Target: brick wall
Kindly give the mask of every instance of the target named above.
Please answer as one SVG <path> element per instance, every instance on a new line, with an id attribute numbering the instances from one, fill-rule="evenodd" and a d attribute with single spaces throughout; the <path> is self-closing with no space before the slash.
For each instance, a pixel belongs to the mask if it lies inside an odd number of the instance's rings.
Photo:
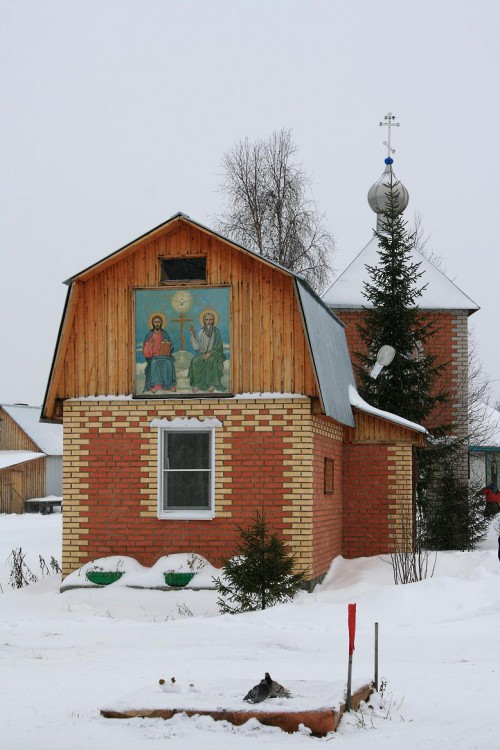
<path id="1" fill-rule="evenodd" d="M 343 519 L 343 555 L 348 558 L 380 554 L 390 549 L 388 521 L 389 504 L 388 491 L 389 480 L 388 473 L 388 446 L 383 444 L 345 444 L 344 449 L 343 477 L 344 512 Z"/>
<path id="2" fill-rule="evenodd" d="M 239 535 L 235 524 L 246 526 L 263 506 L 271 526 L 283 535 L 300 568 L 307 568 L 307 578 L 314 579 L 326 572 L 333 558 L 339 554 L 350 557 L 378 554 L 392 549 L 401 535 L 405 507 L 411 515 L 411 446 L 397 443 L 344 443 L 344 428 L 327 418 L 311 415 L 309 398 L 296 398 L 187 400 L 98 400 L 66 401 L 64 414 L 63 513 L 63 570 L 64 576 L 90 560 L 108 555 L 129 555 L 149 567 L 161 556 L 179 552 L 198 552 L 218 567 L 225 556 L 232 554 Z M 178 417 L 217 418 L 223 426 L 215 428 L 215 518 L 210 520 L 172 520 L 157 518 L 158 428 L 151 425 L 152 420 Z M 324 457 L 334 459 L 334 493 L 324 493 Z"/>
<path id="3" fill-rule="evenodd" d="M 467 435 L 467 380 L 468 358 L 467 313 L 463 311 L 436 310 L 432 312 L 432 318 L 438 320 L 438 330 L 426 345 L 426 350 L 437 358 L 437 363 L 446 363 L 446 368 L 436 383 L 436 391 L 444 389 L 450 393 L 449 402 L 430 416 L 426 423 L 427 428 L 442 424 L 458 424 L 462 435 Z M 355 352 L 365 352 L 365 348 L 356 329 L 364 314 L 359 310 L 334 310 L 335 314 L 345 323 L 348 347 L 354 364 L 356 364 Z"/>
<path id="4" fill-rule="evenodd" d="M 412 446 L 408 444 L 351 443 L 344 446 L 343 482 L 344 498 L 343 531 L 343 555 L 348 558 L 377 555 L 394 551 L 412 539 L 413 526 L 412 477 Z"/>
<path id="5" fill-rule="evenodd" d="M 272 526 L 283 535 L 300 566 L 312 571 L 312 518 L 313 496 L 312 458 L 313 444 L 309 399 L 303 398 L 233 399 L 156 401 L 152 400 L 75 400 L 65 402 L 63 482 L 64 509 L 63 524 L 63 575 L 67 574 L 89 560 L 108 555 L 129 555 L 148 567 L 163 555 L 179 552 L 197 552 L 216 565 L 233 552 L 238 533 L 235 524 L 247 525 L 262 506 Z M 158 429 L 150 424 L 154 418 L 217 417 L 223 425 L 215 430 L 215 518 L 211 520 L 170 520 L 157 518 L 157 473 Z"/>
<path id="6" fill-rule="evenodd" d="M 326 572 L 333 558 L 342 553 L 342 478 L 343 456 L 343 428 L 326 418 L 315 417 L 313 421 L 313 440 L 314 450 L 313 473 L 314 500 L 313 539 L 313 574 L 314 578 Z M 325 458 L 333 459 L 334 485 L 334 493 L 325 493 L 324 476 Z"/>
<path id="7" fill-rule="evenodd" d="M 396 444 L 387 446 L 388 474 L 388 527 L 389 551 L 404 550 L 408 551 L 413 548 L 414 505 L 413 500 L 413 449 L 411 445 Z"/>

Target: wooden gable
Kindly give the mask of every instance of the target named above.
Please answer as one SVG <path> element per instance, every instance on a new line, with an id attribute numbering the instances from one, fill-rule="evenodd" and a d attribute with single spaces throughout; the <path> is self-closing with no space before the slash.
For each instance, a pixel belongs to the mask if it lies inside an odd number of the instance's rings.
<path id="1" fill-rule="evenodd" d="M 2 407 L 0 407 L 0 450 L 25 450 L 35 452 L 40 452 L 40 448 Z"/>
<path id="2" fill-rule="evenodd" d="M 130 394 L 133 386 L 133 355 L 135 345 L 133 323 L 133 295 L 135 288 L 160 288 L 160 258 L 203 256 L 207 259 L 206 286 L 229 286 L 231 318 L 231 392 L 274 392 L 297 393 L 318 396 L 318 389 L 293 274 L 230 242 L 182 215 L 178 216 L 71 279 L 70 288 L 42 414 L 48 420 L 62 418 L 62 400 L 73 397 Z"/>

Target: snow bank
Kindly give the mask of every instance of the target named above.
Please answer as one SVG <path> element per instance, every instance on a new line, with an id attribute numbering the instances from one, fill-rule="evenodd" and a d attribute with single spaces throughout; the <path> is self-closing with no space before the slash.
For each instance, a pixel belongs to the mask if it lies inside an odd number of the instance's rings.
<path id="1" fill-rule="evenodd" d="M 222 706 L 259 682 L 266 670 L 287 687 L 302 683 L 312 686 L 330 683 L 332 700 L 343 691 L 347 670 L 347 604 L 357 603 L 357 628 L 353 667 L 353 684 L 362 684 L 373 676 L 373 623 L 379 622 L 381 692 L 354 714 L 343 718 L 338 735 L 314 742 L 331 741 L 341 750 L 413 750 L 441 746 L 462 750 L 498 750 L 500 715 L 494 708 L 500 670 L 500 651 L 497 647 L 500 624 L 500 564 L 497 557 L 498 522 L 494 519 L 488 539 L 477 551 L 439 553 L 433 579 L 405 586 L 394 586 L 390 566 L 378 557 L 355 560 L 335 559 L 325 582 L 311 593 L 301 592 L 294 601 L 260 612 L 234 616 L 218 614 L 216 591 L 134 589 L 122 584 L 59 592 L 60 576 L 49 576 L 21 591 L 4 587 L 0 599 L 2 746 L 10 750 L 33 747 L 39 750 L 112 750 L 163 749 L 167 740 L 175 750 L 230 750 L 310 748 L 312 739 L 305 733 L 290 735 L 252 720 L 239 727 L 205 717 L 176 716 L 167 721 L 150 719 L 113 720 L 100 717 L 100 710 L 116 700 L 132 703 L 139 696 L 160 702 L 167 697 L 159 688 L 158 679 L 174 676 L 183 687 L 192 683 L 196 692 L 180 694 L 184 699 L 205 701 L 208 693 L 218 692 L 215 702 Z M 40 553 L 60 557 L 61 515 L 30 515 L 0 517 L 0 554 L 4 557 L 13 546 L 21 546 L 34 561 Z"/>
<path id="2" fill-rule="evenodd" d="M 116 587 L 125 586 L 137 588 L 156 589 L 164 590 L 171 587 L 166 584 L 165 574 L 192 574 L 193 578 L 182 585 L 183 588 L 194 589 L 214 589 L 213 578 L 221 575 L 221 570 L 214 567 L 203 557 L 194 553 L 164 555 L 150 568 L 141 565 L 134 558 L 123 556 L 110 556 L 93 560 L 87 563 L 66 577 L 61 587 L 61 591 L 65 591 L 75 588 L 95 587 L 96 583 L 89 579 L 86 575 L 95 572 L 120 573 L 121 577 L 107 585 Z"/>

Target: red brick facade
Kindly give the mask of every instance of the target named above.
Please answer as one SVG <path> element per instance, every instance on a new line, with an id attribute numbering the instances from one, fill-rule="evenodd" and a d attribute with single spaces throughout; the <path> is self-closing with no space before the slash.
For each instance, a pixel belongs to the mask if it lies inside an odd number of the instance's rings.
<path id="1" fill-rule="evenodd" d="M 442 407 L 438 407 L 428 420 L 425 426 L 429 428 L 440 425 L 458 423 L 461 427 L 466 419 L 467 389 L 467 313 L 463 311 L 435 310 L 429 316 L 437 322 L 437 331 L 426 344 L 426 350 L 437 358 L 437 363 L 444 363 L 446 367 L 435 384 L 435 393 L 445 390 L 449 395 L 449 401 Z M 346 326 L 345 332 L 349 349 L 353 363 L 356 364 L 356 353 L 367 351 L 358 333 L 357 326 L 362 320 L 363 312 L 359 310 L 334 309 L 333 311 Z M 467 427 L 465 423 L 464 428 L 466 435 Z"/>
<path id="2" fill-rule="evenodd" d="M 331 420 L 317 417 L 314 421 L 313 477 L 314 495 L 314 508 L 313 531 L 314 545 L 313 550 L 314 570 L 325 572 L 335 555 L 343 554 L 342 542 L 343 530 L 343 457 L 342 428 L 331 424 Z M 333 493 L 325 492 L 325 458 L 333 459 Z"/>
<path id="3" fill-rule="evenodd" d="M 196 551 L 216 566 L 233 553 L 239 534 L 236 526 L 247 525 L 262 508 L 272 528 L 283 535 L 303 567 L 312 568 L 311 551 L 312 486 L 311 475 L 312 439 L 310 435 L 310 400 L 301 398 L 293 400 L 280 399 L 265 401 L 211 401 L 209 410 L 198 400 L 179 402 L 116 401 L 104 402 L 97 401 L 65 402 L 64 504 L 65 502 L 63 556 L 65 574 L 93 558 L 112 555 L 129 555 L 148 567 L 165 554 Z M 159 417 L 170 419 L 187 417 L 202 419 L 216 417 L 221 423 L 215 430 L 215 518 L 183 520 L 158 518 L 157 501 L 158 428 L 150 423 Z"/>
<path id="4" fill-rule="evenodd" d="M 209 406 L 201 400 L 151 402 L 146 400 L 66 401 L 65 411 L 63 567 L 65 575 L 92 559 L 114 555 L 127 555 L 150 567 L 163 555 L 184 552 L 198 552 L 216 566 L 234 552 L 239 536 L 237 526 L 247 526 L 259 510 L 264 510 L 271 527 L 283 536 L 300 567 L 312 581 L 325 573 L 336 554 L 352 557 L 382 553 L 395 546 L 401 509 L 411 505 L 411 444 L 404 444 L 405 435 L 393 435 L 386 444 L 375 443 L 366 419 L 360 431 L 350 430 L 350 441 L 345 441 L 345 428 L 330 418 L 312 415 L 310 398 L 285 396 L 267 399 L 214 399 Z M 220 426 L 215 427 L 215 511 L 213 519 L 158 518 L 158 420 L 215 418 Z M 333 491 L 325 491 L 325 459 L 333 460 Z"/>
<path id="5" fill-rule="evenodd" d="M 89 530 L 89 558 L 120 554 L 135 557 L 142 565 L 151 566 L 162 555 L 195 550 L 216 565 L 233 552 L 238 535 L 235 524 L 246 525 L 258 511 L 264 509 L 269 522 L 275 530 L 282 532 L 285 525 L 283 519 L 284 492 L 283 471 L 283 438 L 291 434 L 279 426 L 269 433 L 254 432 L 250 427 L 238 434 L 231 447 L 227 446 L 223 461 L 228 468 L 234 461 L 238 467 L 231 482 L 233 510 L 230 517 L 216 518 L 212 520 L 168 520 L 141 516 L 139 500 L 143 479 L 149 472 L 145 449 L 141 448 L 142 436 L 138 433 L 129 433 L 126 427 L 117 428 L 114 433 L 100 434 L 98 428 L 92 428 L 88 434 L 89 464 L 89 520 L 81 525 Z"/>
<path id="6" fill-rule="evenodd" d="M 389 506 L 388 467 L 388 450 L 386 445 L 351 444 L 344 447 L 344 521 L 343 548 L 345 557 L 368 556 L 388 551 L 390 547 L 389 540 L 389 531 L 387 522 Z"/>

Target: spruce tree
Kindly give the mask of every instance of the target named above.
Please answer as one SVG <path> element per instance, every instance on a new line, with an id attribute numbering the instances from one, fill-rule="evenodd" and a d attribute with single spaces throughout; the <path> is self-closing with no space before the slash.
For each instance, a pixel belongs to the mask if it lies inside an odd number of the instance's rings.
<path id="1" fill-rule="evenodd" d="M 485 504 L 484 497 L 478 495 L 479 486 L 462 482 L 455 472 L 453 453 L 447 456 L 436 475 L 434 485 L 425 502 L 425 512 L 421 514 L 420 536 L 422 543 L 427 549 L 440 550 L 473 550 L 486 538 L 491 519 L 485 513 Z"/>
<path id="2" fill-rule="evenodd" d="M 412 260 L 411 250 L 415 239 L 408 231 L 399 209 L 399 194 L 391 172 L 387 185 L 387 197 L 380 230 L 375 232 L 379 248 L 379 263 L 374 266 L 367 266 L 371 281 L 364 284 L 364 295 L 373 307 L 364 308 L 363 322 L 357 326 L 365 351 L 356 353 L 357 364 L 356 368 L 360 395 L 370 404 L 427 427 L 430 433 L 429 446 L 416 451 L 416 496 L 419 522 L 417 530 L 419 544 L 432 549 L 472 549 L 482 540 L 487 524 L 482 513 L 484 504 L 475 498 L 466 481 L 459 477 L 467 438 L 453 438 L 453 425 L 440 423 L 438 407 L 448 401 L 449 394 L 439 386 L 438 379 L 448 365 L 428 352 L 428 343 L 438 330 L 438 323 L 433 317 L 419 308 L 418 301 L 426 287 L 420 265 Z M 396 352 L 393 362 L 381 371 L 376 379 L 370 376 L 379 349 L 386 344 L 393 346 Z"/>
<path id="3" fill-rule="evenodd" d="M 411 251 L 413 240 L 399 211 L 398 192 L 391 175 L 387 188 L 386 208 L 382 216 L 381 230 L 375 232 L 379 248 L 379 261 L 376 266 L 367 266 L 371 281 L 365 282 L 363 294 L 372 306 L 364 308 L 363 321 L 357 327 L 366 351 L 356 353 L 357 364 L 356 368 L 360 395 L 370 404 L 418 423 L 425 422 L 433 410 L 447 399 L 446 393 L 435 389 L 436 380 L 446 366 L 426 350 L 426 344 L 438 329 L 436 321 L 418 308 L 418 301 L 426 285 L 421 283 L 422 272 L 419 263 L 412 262 Z M 370 376 L 378 351 L 384 345 L 392 345 L 396 353 L 393 362 L 374 379 Z"/>
<path id="4" fill-rule="evenodd" d="M 217 603 L 221 613 L 233 614 L 263 609 L 285 601 L 291 600 L 305 580 L 305 574 L 301 572 L 293 572 L 295 561 L 294 556 L 290 554 L 283 540 L 274 532 L 270 532 L 264 513 L 258 513 L 249 528 L 237 527 L 242 538 L 237 546 L 235 555 L 225 561 L 220 578 L 214 579 L 216 589 L 220 596 Z"/>

